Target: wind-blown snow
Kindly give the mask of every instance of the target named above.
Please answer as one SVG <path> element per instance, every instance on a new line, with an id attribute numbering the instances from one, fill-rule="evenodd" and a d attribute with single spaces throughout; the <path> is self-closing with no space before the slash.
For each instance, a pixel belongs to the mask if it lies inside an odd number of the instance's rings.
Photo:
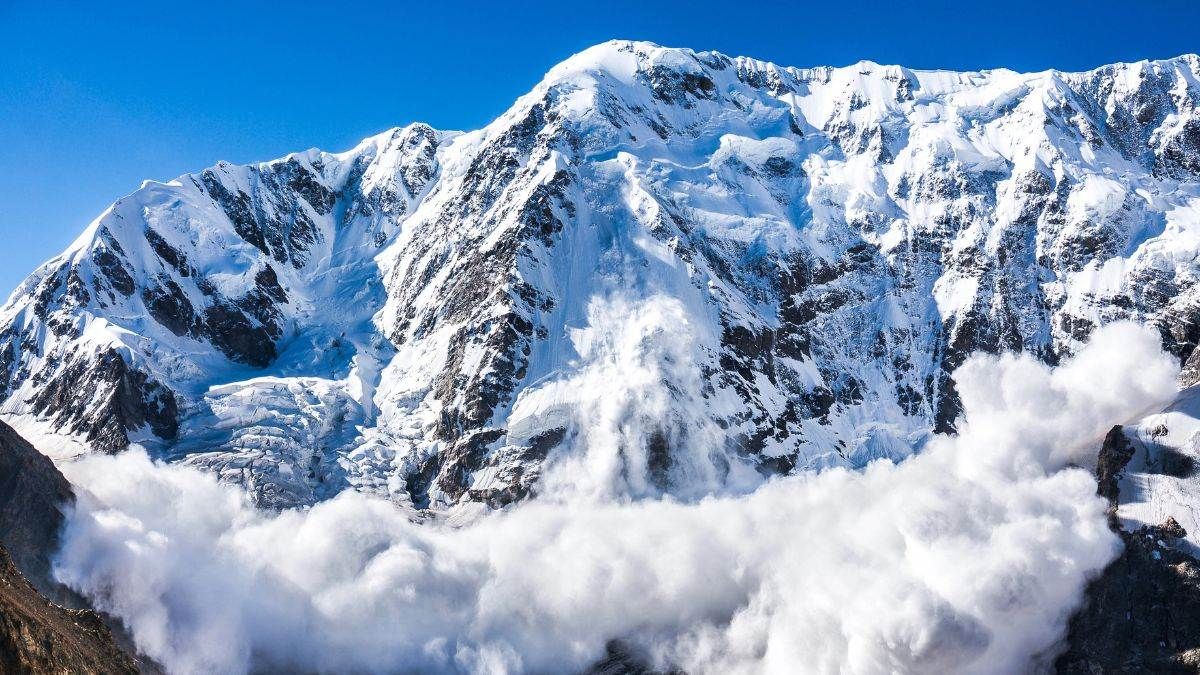
<path id="1" fill-rule="evenodd" d="M 304 511 L 265 512 L 251 508 L 248 494 L 189 466 L 155 464 L 141 451 L 84 460 L 64 467 L 81 492 L 56 570 L 61 579 L 127 622 L 139 647 L 176 673 L 243 672 L 257 668 L 329 672 L 454 671 L 489 673 L 581 669 L 602 655 L 607 640 L 622 639 L 657 663 L 702 672 L 1014 672 L 1052 653 L 1085 582 L 1111 559 L 1119 547 L 1090 473 L 1073 465 L 1091 460 L 1106 429 L 1161 404 L 1174 393 L 1177 368 L 1153 331 L 1123 323 L 1101 328 L 1077 355 L 1053 369 L 1026 356 L 974 356 L 954 373 L 966 412 L 957 437 L 935 436 L 913 457 L 899 464 L 877 461 L 860 472 L 839 469 L 772 480 L 750 493 L 692 501 L 612 499 L 605 487 L 623 435 L 654 432 L 637 423 L 663 413 L 655 370 L 690 371 L 688 329 L 666 306 L 598 303 L 589 315 L 616 325 L 577 337 L 585 380 L 543 384 L 569 389 L 586 417 L 575 420 L 571 458 L 550 464 L 559 491 L 457 527 L 412 522 L 412 513 L 380 499 L 349 491 Z M 687 438 L 697 472 L 713 457 L 702 429 Z"/>
<path id="2" fill-rule="evenodd" d="M 756 487 L 762 476 L 726 451 L 723 432 L 711 421 L 704 398 L 695 326 L 686 307 L 676 299 L 658 294 L 638 303 L 619 297 L 593 299 L 589 305 L 587 326 L 573 331 L 571 337 L 578 359 L 569 375 L 557 377 L 522 392 L 510 417 L 510 441 L 531 435 L 524 430 L 566 427 L 570 442 L 549 456 L 538 494 L 565 499 L 597 501 L 656 496 L 655 473 L 669 469 L 656 467 L 651 437 L 658 436 L 677 451 L 671 459 L 672 484 L 688 487 L 679 497 L 695 499 L 728 489 L 736 491 Z"/>

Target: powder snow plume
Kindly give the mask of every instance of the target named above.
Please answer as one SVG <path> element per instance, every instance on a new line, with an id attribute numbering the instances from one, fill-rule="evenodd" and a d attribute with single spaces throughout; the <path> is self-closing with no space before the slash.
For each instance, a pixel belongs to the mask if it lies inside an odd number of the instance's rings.
<path id="1" fill-rule="evenodd" d="M 64 467 L 81 494 L 56 568 L 59 578 L 126 622 L 139 648 L 176 674 L 263 670 L 334 672 L 560 672 L 584 669 L 601 657 L 609 640 L 618 639 L 656 665 L 701 673 L 844 672 L 1018 672 L 1051 659 L 1084 586 L 1120 549 L 1089 471 L 1075 466 L 1093 459 L 1105 430 L 1166 401 L 1175 391 L 1176 366 L 1152 331 L 1125 323 L 1105 327 L 1075 356 L 1054 369 L 1024 356 L 973 356 L 954 374 L 966 413 L 956 437 L 935 436 L 904 463 L 877 461 L 859 472 L 838 469 L 771 480 L 753 489 L 713 494 L 686 502 L 653 497 L 646 458 L 636 450 L 667 421 L 689 444 L 685 470 L 706 486 L 713 471 L 727 471 L 712 433 L 681 418 L 696 393 L 675 382 L 701 382 L 688 355 L 687 325 L 667 298 L 653 306 L 596 304 L 591 327 L 576 341 L 581 360 L 574 376 L 545 386 L 567 390 L 553 404 L 574 414 L 570 450 L 551 460 L 547 491 L 534 500 L 457 525 L 421 523 L 389 503 L 349 491 L 304 511 L 269 512 L 253 509 L 246 494 L 188 466 L 155 464 L 142 451 L 87 459 Z"/>

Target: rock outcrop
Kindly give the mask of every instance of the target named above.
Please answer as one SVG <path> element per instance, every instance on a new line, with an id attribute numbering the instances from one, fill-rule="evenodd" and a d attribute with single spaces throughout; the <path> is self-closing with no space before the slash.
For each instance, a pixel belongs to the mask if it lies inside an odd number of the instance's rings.
<path id="1" fill-rule="evenodd" d="M 0 545 L 0 672 L 15 675 L 71 674 L 90 675 L 132 675 L 139 672 L 138 663 L 118 646 L 111 632 L 99 615 L 88 609 L 68 609 L 49 601 L 32 586 L 16 567 L 4 547 Z"/>
<path id="2" fill-rule="evenodd" d="M 635 360 L 660 373 L 670 392 L 655 425 L 625 420 L 625 464 L 609 489 L 626 497 L 705 495 L 750 476 L 902 458 L 930 432 L 952 430 L 960 408 L 949 374 L 972 352 L 1023 351 L 1052 363 L 1069 354 L 1099 325 L 1126 318 L 1154 326 L 1182 362 L 1191 358 L 1200 335 L 1200 192 L 1200 59 L 1193 55 L 1065 73 L 919 71 L 864 62 L 841 68 L 792 68 L 714 53 L 619 41 L 596 46 L 563 62 L 492 124 L 472 133 L 440 132 L 420 123 L 384 132 L 341 154 L 312 150 L 251 166 L 219 165 L 164 183 L 148 182 L 104 212 L 68 250 L 32 273 L 0 314 L 0 413 L 107 453 L 140 442 L 160 458 L 191 463 L 249 488 L 267 507 L 304 506 L 354 488 L 419 508 L 442 510 L 473 500 L 498 507 L 537 494 L 548 467 L 583 444 L 577 419 L 589 413 L 575 378 Z M 620 337 L 606 307 L 647 314 L 646 335 Z M 709 455 L 686 452 L 701 433 Z"/>
<path id="3" fill-rule="evenodd" d="M 51 577 L 51 558 L 59 547 L 59 534 L 64 522 L 64 512 L 75 501 L 71 486 L 50 460 L 21 437 L 9 426 L 0 421 L 0 545 L 6 548 L 14 564 L 43 593 L 62 600 L 63 590 Z"/>
<path id="4" fill-rule="evenodd" d="M 87 607 L 84 600 L 52 579 L 51 561 L 59 546 L 59 533 L 74 498 L 70 485 L 49 459 L 0 421 L 0 673 L 41 675 L 49 673 L 111 675 L 156 671 L 152 664 L 138 662 L 120 646 L 112 631 L 101 616 Z"/>
<path id="5" fill-rule="evenodd" d="M 1065 652 L 1054 662 L 1057 672 L 1082 674 L 1166 672 L 1200 673 L 1200 562 L 1180 545 L 1187 532 L 1171 517 L 1160 525 L 1143 526 L 1131 532 L 1123 528 L 1117 513 L 1119 496 L 1118 478 L 1133 455 L 1133 448 L 1120 425 L 1110 432 L 1098 456 L 1099 494 L 1110 501 L 1110 528 L 1120 536 L 1125 549 L 1086 590 L 1086 605 L 1071 619 Z"/>

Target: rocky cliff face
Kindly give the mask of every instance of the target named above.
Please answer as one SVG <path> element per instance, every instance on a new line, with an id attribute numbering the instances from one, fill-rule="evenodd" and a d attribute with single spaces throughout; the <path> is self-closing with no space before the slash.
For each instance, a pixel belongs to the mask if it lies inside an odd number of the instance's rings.
<path id="1" fill-rule="evenodd" d="M 109 629 L 95 612 L 87 609 L 68 609 L 50 602 L 31 585 L 14 565 L 5 548 L 0 544 L 0 672 L 16 674 L 69 673 L 104 675 L 134 674 L 139 672 L 136 662 L 118 647 Z"/>
<path id="2" fill-rule="evenodd" d="M 102 675 L 140 672 L 137 662 L 119 647 L 112 633 L 100 616 L 88 608 L 72 609 L 55 602 L 84 607 L 85 602 L 53 579 L 49 568 L 57 548 L 65 511 L 75 499 L 69 484 L 50 461 L 7 426 L 0 422 L 0 673 L 91 673 Z M 148 663 L 144 672 L 157 672 Z"/>
<path id="3" fill-rule="evenodd" d="M 460 135 L 416 125 L 383 133 L 342 154 L 310 151 L 250 167 L 224 164 L 165 183 L 148 183 L 104 212 L 66 252 L 37 269 L 0 312 L 1 412 L 24 430 L 66 439 L 62 447 L 110 453 L 138 441 L 163 458 L 195 464 L 248 486 L 267 506 L 305 505 L 352 487 L 432 510 L 477 500 L 496 507 L 551 487 L 546 474 L 588 445 L 581 417 L 604 416 L 619 432 L 619 452 L 594 490 L 615 494 L 695 496 L 774 473 L 905 456 L 932 431 L 951 429 L 959 408 L 948 374 L 970 351 L 1027 351 L 1053 363 L 1105 322 L 1128 318 L 1157 325 L 1169 350 L 1187 360 L 1199 337 L 1196 261 L 1200 248 L 1200 58 L 1106 66 L 1086 73 L 926 72 L 863 62 L 846 68 L 795 69 L 713 53 L 613 41 L 570 58 L 486 129 Z M 579 378 L 626 378 L 630 362 L 667 387 L 650 420 L 619 400 L 589 400 Z"/>
<path id="4" fill-rule="evenodd" d="M 1123 478 L 1138 449 L 1120 425 L 1109 433 L 1097 458 L 1098 493 L 1110 503 L 1110 527 L 1122 538 L 1124 552 L 1087 589 L 1085 606 L 1071 619 L 1066 650 L 1054 663 L 1057 673 L 1196 672 L 1200 669 L 1200 563 L 1184 539 L 1189 533 L 1170 515 L 1159 525 L 1124 526 L 1118 514 L 1120 503 L 1138 499 L 1136 495 L 1120 493 Z M 1126 482 L 1126 493 L 1132 491 Z"/>
<path id="5" fill-rule="evenodd" d="M 1071 620 L 1067 651 L 1055 661 L 1056 671 L 1062 673 L 1197 672 L 1200 667 L 1200 562 L 1174 547 L 1181 534 L 1178 524 L 1171 520 L 1162 525 L 1142 528 L 1134 532 L 1118 530 L 1125 547 L 1123 552 L 1087 590 L 1086 606 Z"/>
<path id="6" fill-rule="evenodd" d="M 43 593 L 62 600 L 64 590 L 53 579 L 51 573 L 51 558 L 58 549 L 59 533 L 65 520 L 64 511 L 74 502 L 74 495 L 68 482 L 47 457 L 41 454 L 7 425 L 0 421 L 0 546 L 6 549 L 14 565 Z"/>

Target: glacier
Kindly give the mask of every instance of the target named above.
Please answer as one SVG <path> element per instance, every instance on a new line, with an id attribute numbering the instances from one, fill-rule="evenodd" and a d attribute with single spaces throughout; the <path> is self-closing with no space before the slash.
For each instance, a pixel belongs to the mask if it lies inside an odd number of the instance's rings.
<path id="1" fill-rule="evenodd" d="M 956 426 L 962 404 L 950 375 L 972 352 L 1022 352 L 1053 365 L 1073 354 L 1099 326 L 1127 319 L 1153 327 L 1181 365 L 1196 367 L 1200 201 L 1200 59 L 1194 55 L 1066 73 L 920 71 L 865 62 L 845 67 L 797 68 L 640 42 L 612 41 L 565 60 L 486 128 L 461 134 L 417 124 L 385 131 L 340 154 L 311 150 L 247 167 L 225 163 L 163 183 L 149 181 L 102 213 L 65 252 L 36 269 L 0 310 L 0 416 L 61 461 L 143 445 L 154 458 L 195 467 L 248 489 L 265 508 L 311 506 L 352 489 L 425 514 L 503 506 L 545 493 L 600 500 L 740 494 L 776 475 L 902 459 Z M 599 418 L 616 437 L 592 439 Z"/>

